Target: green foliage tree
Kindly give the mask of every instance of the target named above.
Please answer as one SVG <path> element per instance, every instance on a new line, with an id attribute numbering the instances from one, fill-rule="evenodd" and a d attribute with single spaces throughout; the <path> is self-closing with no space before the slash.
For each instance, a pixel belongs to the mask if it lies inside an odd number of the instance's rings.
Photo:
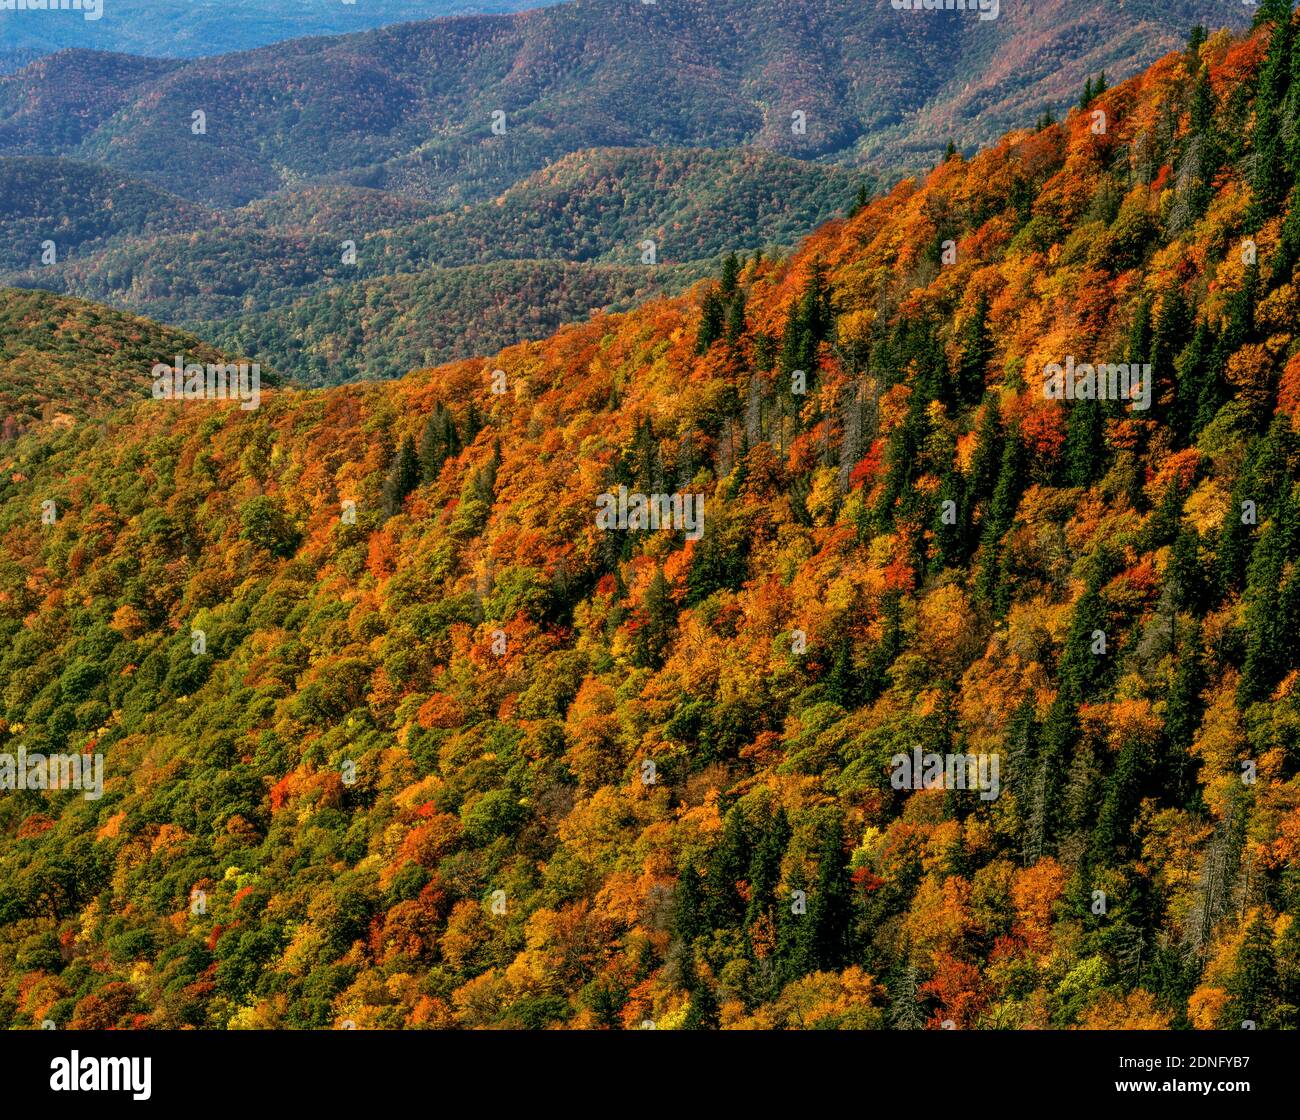
<path id="1" fill-rule="evenodd" d="M 964 401 L 977 402 L 984 395 L 986 371 L 993 356 L 993 344 L 988 325 L 989 302 L 986 295 L 981 293 L 977 298 L 974 310 L 964 324 L 959 336 L 959 359 L 956 377 L 959 393 Z"/>
<path id="2" fill-rule="evenodd" d="M 1247 1021 L 1254 1022 L 1257 1029 L 1268 1029 L 1275 1026 L 1274 1009 L 1277 998 L 1277 968 L 1274 956 L 1272 928 L 1262 912 L 1257 914 L 1247 930 L 1245 939 L 1237 953 L 1234 970 L 1227 985 L 1230 998 L 1225 1014 L 1225 1026 L 1236 1027 Z"/>
<path id="3" fill-rule="evenodd" d="M 428 484 L 436 479 L 446 461 L 459 453 L 461 445 L 455 421 L 449 409 L 438 402 L 423 428 L 418 449 L 418 456 L 421 482 Z"/>
<path id="4" fill-rule="evenodd" d="M 421 477 L 421 466 L 414 439 L 409 434 L 403 438 L 384 483 L 382 494 L 383 508 L 386 515 L 391 517 L 400 511 L 405 498 L 419 486 Z"/>
<path id="5" fill-rule="evenodd" d="M 710 288 L 704 298 L 696 346 L 697 353 L 705 354 L 714 343 L 723 336 L 726 312 L 723 300 L 717 289 Z"/>

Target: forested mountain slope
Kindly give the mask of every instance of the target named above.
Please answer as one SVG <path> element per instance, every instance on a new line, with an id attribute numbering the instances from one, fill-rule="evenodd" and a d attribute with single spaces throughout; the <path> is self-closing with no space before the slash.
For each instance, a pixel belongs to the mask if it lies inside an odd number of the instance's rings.
<path id="1" fill-rule="evenodd" d="M 898 166 L 928 166 L 950 139 L 972 146 L 1069 99 L 1090 73 L 1126 76 L 1173 46 L 1194 22 L 1241 27 L 1250 11 L 1214 0 L 1047 0 L 1001 5 L 998 19 L 947 11 L 897 11 L 885 0 L 666 0 L 651 5 L 621 0 L 577 0 L 522 13 L 434 20 L 187 61 L 137 59 L 91 51 L 64 51 L 0 80 L 0 155 L 65 155 L 111 165 L 200 202 L 239 205 L 305 179 L 388 189 L 448 206 L 490 197 L 568 152 L 594 147 L 756 146 L 803 158 L 833 157 L 896 173 Z"/>
<path id="2" fill-rule="evenodd" d="M 106 433 L 32 433 L 0 451 L 1 751 L 101 753 L 104 796 L 25 790 L 0 796 L 0 1018 L 15 1026 L 416 1027 L 1232 1027 L 1295 1027 L 1300 1010 L 1300 713 L 1297 709 L 1300 197 L 1300 30 L 1266 21 L 1251 37 L 1203 36 L 1054 125 L 1014 133 L 817 230 L 789 259 L 734 262 L 688 295 L 562 329 L 550 338 L 378 384 L 264 395 L 260 409 L 145 401 L 110 414 Z M 1148 400 L 1045 396 L 1045 370 L 1120 363 L 1151 369 Z M 679 497 L 680 528 L 621 527 L 598 514 L 622 492 Z M 980 789 L 898 780 L 914 753 L 981 759 Z"/>
<path id="3" fill-rule="evenodd" d="M 40 420 L 56 421 L 61 425 L 99 415 L 152 392 L 148 372 L 154 362 L 171 360 L 181 351 L 205 363 L 225 360 L 216 350 L 187 333 L 111 309 L 46 293 L 0 289 L 0 439 L 8 441 Z"/>
<path id="4" fill-rule="evenodd" d="M 561 323 L 657 294 L 676 294 L 726 249 L 782 248 L 846 207 L 860 190 L 934 164 L 951 140 L 967 149 L 1073 99 L 1085 76 L 1129 74 L 1174 45 L 1196 19 L 1239 26 L 1249 13 L 1211 0 L 1045 1 L 1000 7 L 995 20 L 974 13 L 897 11 L 884 0 L 667 0 L 651 5 L 615 0 L 579 0 L 516 14 L 438 19 L 201 58 L 143 58 L 96 49 L 60 50 L 0 79 L 0 284 L 42 288 L 103 303 L 254 351 L 266 368 L 313 385 L 388 375 L 544 335 Z M 209 34 L 211 11 L 153 6 L 149 25 L 158 42 L 175 44 L 181 22 L 213 51 L 247 31 L 243 9 L 220 8 L 226 26 Z M 380 12 L 331 12 L 292 3 L 266 15 L 255 31 L 276 40 L 296 19 L 380 20 Z M 91 22 L 95 47 L 112 47 L 141 21 L 130 2 Z M 51 34 L 77 23 L 78 13 L 47 13 L 39 22 Z M 4 25 L 40 34 L 34 13 L 16 13 Z M 654 264 L 639 273 L 646 240 L 655 242 Z"/>
<path id="5" fill-rule="evenodd" d="M 790 246 L 805 232 L 845 209 L 866 182 L 851 172 L 751 149 L 600 149 L 574 153 L 520 182 L 495 199 L 441 213 L 433 205 L 370 189 L 323 187 L 283 192 L 236 210 L 214 211 L 109 169 L 58 158 L 0 157 L 0 283 L 45 288 L 118 306 L 247 347 L 268 367 L 311 384 L 334 384 L 360 377 L 393 377 L 410 369 L 545 336 L 565 322 L 685 287 L 730 246 Z M 654 263 L 641 263 L 645 239 L 655 242 Z"/>

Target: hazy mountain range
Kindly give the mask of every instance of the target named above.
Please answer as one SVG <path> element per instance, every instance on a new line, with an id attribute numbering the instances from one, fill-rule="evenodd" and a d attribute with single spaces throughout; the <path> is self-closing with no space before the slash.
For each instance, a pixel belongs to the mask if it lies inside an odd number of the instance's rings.
<path id="1" fill-rule="evenodd" d="M 550 0 L 102 0 L 98 9 L 87 0 L 91 13 L 103 13 L 88 20 L 80 11 L 34 12 L 0 10 L 0 67 L 6 54 L 34 56 L 70 47 L 164 57 L 191 57 L 255 48 L 295 37 L 343 34 L 389 24 L 464 13 L 501 12 L 543 6 Z"/>
<path id="2" fill-rule="evenodd" d="M 1039 0 L 1005 7 L 999 19 L 987 22 L 959 12 L 895 12 L 885 0 L 663 0 L 655 6 L 618 0 L 578 0 L 523 13 L 416 22 L 334 38 L 292 40 L 261 49 L 187 61 L 135 59 L 84 51 L 63 52 L 0 80 L 0 154 L 63 155 L 112 165 L 194 200 L 232 206 L 306 181 L 331 181 L 390 190 L 447 205 L 492 195 L 566 153 L 603 146 L 758 146 L 800 158 L 830 158 L 891 169 L 933 159 L 950 139 L 971 146 L 1074 100 L 1087 77 L 1105 69 L 1118 79 L 1175 46 L 1193 24 L 1242 25 L 1250 13 L 1217 0 Z M 205 134 L 192 131 L 195 112 L 205 113 Z M 494 111 L 503 113 L 504 134 L 492 133 Z"/>
<path id="3" fill-rule="evenodd" d="M 1084 83 L 1104 71 L 1115 81 L 1177 44 L 1195 21 L 1240 25 L 1250 13 L 1210 0 L 1005 3 L 996 21 L 956 12 L 903 12 L 865 0 L 577 0 L 518 13 L 437 19 L 192 59 L 65 49 L 0 78 L 0 281 L 81 295 L 148 315 L 254 352 L 271 367 L 314 384 L 397 374 L 406 368 L 542 336 L 561 322 L 682 288 L 727 250 L 782 246 L 908 170 L 933 165 L 951 140 L 966 149 L 1075 101 Z M 223 45 L 203 21 L 220 17 L 234 35 L 248 13 L 264 12 L 266 34 L 306 17 L 297 6 L 224 5 L 161 10 L 147 33 L 172 56 Z M 343 21 L 398 18 L 417 6 L 338 5 L 315 15 Z M 9 13 L 8 27 L 64 27 L 72 13 Z M 143 17 L 123 6 L 113 27 L 142 27 Z"/>

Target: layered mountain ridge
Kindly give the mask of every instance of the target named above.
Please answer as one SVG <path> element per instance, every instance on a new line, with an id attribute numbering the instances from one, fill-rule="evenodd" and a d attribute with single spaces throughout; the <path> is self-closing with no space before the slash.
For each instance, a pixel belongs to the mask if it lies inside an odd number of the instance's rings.
<path id="1" fill-rule="evenodd" d="M 62 155 L 109 165 L 197 201 L 236 206 L 305 180 L 381 188 L 450 206 L 491 196 L 565 154 L 591 147 L 755 146 L 802 158 L 832 157 L 896 173 L 899 166 L 928 165 L 950 140 L 973 146 L 1071 99 L 1086 77 L 1105 69 L 1121 77 L 1172 47 L 1195 22 L 1241 27 L 1250 13 L 1208 0 L 1129 0 L 1124 4 L 1051 0 L 1007 6 L 993 22 L 953 11 L 899 12 L 889 4 L 842 0 L 669 0 L 652 5 L 613 0 L 576 0 L 516 14 L 441 19 L 194 60 L 149 60 L 89 51 L 64 51 L 0 80 L 0 155 Z M 192 129 L 196 111 L 206 114 L 202 135 Z"/>

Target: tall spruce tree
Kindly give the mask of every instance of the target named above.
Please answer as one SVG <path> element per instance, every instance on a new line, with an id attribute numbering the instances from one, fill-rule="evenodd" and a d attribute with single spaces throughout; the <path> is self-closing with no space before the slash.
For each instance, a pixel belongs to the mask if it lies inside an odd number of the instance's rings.
<path id="1" fill-rule="evenodd" d="M 1198 322 L 1192 330 L 1191 338 L 1173 363 L 1174 395 L 1169 421 L 1176 447 L 1186 446 L 1204 426 L 1202 412 L 1208 412 L 1207 424 L 1220 407 L 1219 391 L 1212 372 L 1211 358 L 1214 346 L 1213 334 L 1206 323 Z"/>
<path id="2" fill-rule="evenodd" d="M 745 313 L 746 309 L 746 299 L 743 292 L 737 291 L 731 299 L 727 307 L 725 330 L 725 339 L 729 345 L 734 346 L 739 342 L 744 333 L 746 325 Z"/>
<path id="3" fill-rule="evenodd" d="M 696 353 L 705 354 L 714 343 L 723 336 L 725 321 L 725 306 L 722 298 L 716 289 L 710 288 L 703 300 L 701 319 L 697 332 Z"/>
<path id="4" fill-rule="evenodd" d="M 1277 5 L 1261 4 L 1260 17 L 1274 22 L 1269 49 L 1260 72 L 1255 108 L 1255 127 L 1253 135 L 1255 166 L 1253 181 L 1252 220 L 1257 225 L 1278 211 L 1288 189 L 1283 131 L 1282 127 L 1284 102 L 1291 70 L 1292 32 L 1289 11 L 1283 16 L 1280 9 L 1288 0 L 1281 0 Z"/>
<path id="5" fill-rule="evenodd" d="M 674 935 L 680 938 L 689 946 L 698 937 L 709 931 L 704 910 L 704 895 L 700 875 L 693 865 L 688 863 L 680 872 L 673 902 L 672 928 Z"/>
<path id="6" fill-rule="evenodd" d="M 407 434 L 403 439 L 383 485 L 382 498 L 384 511 L 387 516 L 394 516 L 401 510 L 404 499 L 419 486 L 421 478 L 420 464 L 414 440 L 411 436 Z"/>
<path id="7" fill-rule="evenodd" d="M 634 635 L 632 658 L 634 664 L 640 668 L 658 669 L 662 665 L 672 643 L 676 628 L 676 611 L 668 584 L 662 569 L 657 569 L 647 589 L 642 604 L 642 621 Z"/>
<path id="8" fill-rule="evenodd" d="M 963 401 L 975 403 L 981 398 L 985 390 L 986 371 L 993 355 L 993 346 L 988 324 L 989 303 L 986 295 L 982 293 L 977 298 L 974 309 L 963 325 L 959 338 L 960 351 L 956 377 L 958 393 Z"/>
<path id="9" fill-rule="evenodd" d="M 739 893 L 738 885 L 744 878 L 752 857 L 752 849 L 742 814 L 738 808 L 733 807 L 724 818 L 722 839 L 711 855 L 704 883 L 708 923 L 714 929 L 730 929 L 739 926 L 745 911 L 745 905 Z"/>
<path id="10" fill-rule="evenodd" d="M 724 300 L 731 298 L 737 290 L 740 267 L 739 259 L 733 251 L 726 255 L 723 262 L 720 286 L 720 294 Z"/>
<path id="11" fill-rule="evenodd" d="M 1191 315 L 1187 302 L 1179 288 L 1175 287 L 1162 298 L 1156 318 L 1151 345 L 1151 361 L 1154 384 L 1153 403 L 1169 400 L 1172 412 L 1179 411 L 1179 392 L 1177 359 L 1186 347 L 1191 327 Z"/>
<path id="12" fill-rule="evenodd" d="M 981 533 L 980 550 L 980 564 L 976 574 L 976 594 L 996 618 L 1003 618 L 1010 605 L 1012 588 L 1006 577 L 1003 553 L 1003 538 L 1011 527 L 1024 487 L 1025 456 L 1017 428 L 1013 427 L 1004 440 L 1000 470 Z"/>
<path id="13" fill-rule="evenodd" d="M 777 894 L 780 883 L 782 861 L 791 838 L 791 831 L 785 809 L 778 806 L 768 826 L 754 848 L 747 875 L 749 895 L 744 918 L 747 954 L 752 958 L 756 955 L 752 938 L 758 923 L 764 919 L 770 920 L 779 902 Z"/>
<path id="14" fill-rule="evenodd" d="M 418 451 L 421 480 L 426 484 L 436 479 L 446 461 L 460 452 L 461 446 L 455 422 L 450 410 L 439 402 L 426 422 L 422 431 Z"/>
<path id="15" fill-rule="evenodd" d="M 1104 453 L 1104 417 L 1101 406 L 1094 399 L 1075 400 L 1070 407 L 1066 421 L 1066 440 L 1065 444 L 1066 478 L 1071 486 L 1088 487 L 1102 472 Z"/>
<path id="16" fill-rule="evenodd" d="M 844 967 L 848 959 L 851 910 L 851 885 L 843 848 L 843 825 L 837 814 L 822 829 L 817 852 L 818 868 L 817 885 L 810 898 L 804 927 L 808 941 L 805 956 L 809 970 L 836 971 Z"/>
<path id="17" fill-rule="evenodd" d="M 1200 623 L 1194 623 L 1184 637 L 1170 689 L 1164 721 L 1164 738 L 1166 787 L 1169 798 L 1177 807 L 1185 807 L 1195 792 L 1195 773 L 1190 749 L 1204 714 L 1203 693 L 1209 682 L 1204 663 L 1204 651 Z"/>
<path id="18" fill-rule="evenodd" d="M 1268 699 L 1289 663 L 1288 649 L 1295 641 L 1295 632 L 1283 632 L 1283 579 L 1286 556 L 1283 532 L 1275 519 L 1263 535 L 1251 559 L 1246 589 L 1246 654 L 1236 696 L 1240 707 Z"/>
<path id="19" fill-rule="evenodd" d="M 1093 832 L 1089 853 L 1091 867 L 1114 866 L 1132 854 L 1132 828 L 1136 818 L 1149 760 L 1149 746 L 1140 735 L 1132 734 L 1123 741 L 1114 770 L 1107 781 L 1105 793 Z"/>
<path id="20" fill-rule="evenodd" d="M 1102 691 L 1115 661 L 1114 635 L 1108 632 L 1109 612 L 1101 593 L 1108 580 L 1110 569 L 1110 558 L 1104 552 L 1093 555 L 1088 561 L 1085 588 L 1074 607 L 1063 653 L 1058 668 L 1063 688 L 1085 700 L 1091 699 Z"/>
<path id="21" fill-rule="evenodd" d="M 1237 952 L 1234 970 L 1227 983 L 1229 1002 L 1225 1010 L 1225 1022 L 1221 1025 L 1229 1029 L 1238 1028 L 1246 1022 L 1253 1022 L 1258 1030 L 1275 1027 L 1274 1008 L 1277 998 L 1277 970 L 1273 947 L 1273 935 L 1270 923 L 1261 910 L 1247 929 L 1245 938 Z"/>

